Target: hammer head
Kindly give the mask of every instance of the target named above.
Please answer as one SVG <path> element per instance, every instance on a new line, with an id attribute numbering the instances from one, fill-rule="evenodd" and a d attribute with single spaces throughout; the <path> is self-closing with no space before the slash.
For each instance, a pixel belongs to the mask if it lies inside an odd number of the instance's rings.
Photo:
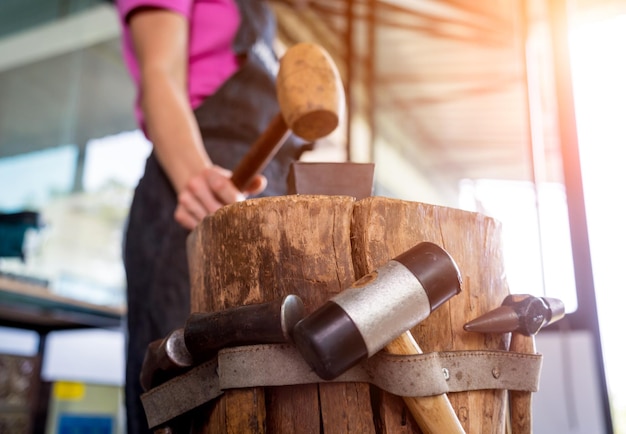
<path id="1" fill-rule="evenodd" d="M 156 384 L 162 382 L 170 376 L 193 365 L 193 358 L 185 346 L 183 329 L 175 329 L 164 338 L 151 342 L 148 347 L 145 355 L 140 374 L 140 383 L 145 391 L 149 390 Z"/>
<path id="2" fill-rule="evenodd" d="M 498 333 L 517 332 L 530 337 L 535 334 L 543 327 L 560 320 L 565 314 L 565 310 L 563 302 L 557 298 L 539 297 L 526 294 L 522 295 L 510 295 L 505 298 L 501 306 L 465 324 L 463 328 L 467 331 L 489 333 Z"/>
<path id="3" fill-rule="evenodd" d="M 207 360 L 215 355 L 219 349 L 231 346 L 261 343 L 280 343 L 289 341 L 291 331 L 295 325 L 304 315 L 304 306 L 302 300 L 296 295 L 291 294 L 269 302 L 235 307 L 217 312 L 192 313 L 188 318 L 184 328 L 175 329 L 164 338 L 151 342 L 147 349 L 140 374 L 141 385 L 146 391 L 197 364 Z"/>
<path id="4" fill-rule="evenodd" d="M 283 118 L 288 127 L 297 135 L 305 140 L 312 141 L 325 137 L 336 129 L 344 112 L 345 98 L 343 87 L 338 70 L 328 52 L 318 45 L 310 43 L 299 43 L 289 48 L 281 58 L 276 84 L 277 88 L 277 97 Z"/>
<path id="5" fill-rule="evenodd" d="M 512 308 L 517 312 L 519 319 L 519 332 L 525 335 L 530 336 L 536 334 L 541 328 L 561 319 L 565 313 L 564 303 L 560 300 L 555 298 L 529 296 L 521 297 L 514 295 L 509 295 L 504 299 L 503 304 L 504 307 L 508 306 Z"/>

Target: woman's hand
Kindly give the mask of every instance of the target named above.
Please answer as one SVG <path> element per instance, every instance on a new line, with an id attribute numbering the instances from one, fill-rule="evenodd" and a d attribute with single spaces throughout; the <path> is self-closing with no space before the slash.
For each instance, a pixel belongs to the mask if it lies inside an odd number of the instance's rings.
<path id="1" fill-rule="evenodd" d="M 239 191 L 233 184 L 230 179 L 232 172 L 217 165 L 212 165 L 189 179 L 185 188 L 178 193 L 178 204 L 174 214 L 175 220 L 185 228 L 191 230 L 207 216 L 213 214 L 220 208 L 225 205 L 245 200 L 250 195 L 254 195 L 263 191 L 267 185 L 267 179 L 261 175 L 256 176 L 250 186 L 243 192 Z"/>

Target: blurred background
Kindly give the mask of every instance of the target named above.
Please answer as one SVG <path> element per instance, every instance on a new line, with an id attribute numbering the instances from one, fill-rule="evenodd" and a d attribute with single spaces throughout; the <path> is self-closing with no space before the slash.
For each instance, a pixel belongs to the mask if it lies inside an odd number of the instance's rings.
<path id="1" fill-rule="evenodd" d="M 536 337 L 539 351 L 545 355 L 540 390 L 533 401 L 536 433 L 626 433 L 626 357 L 621 350 L 621 317 L 625 299 L 621 277 L 626 214 L 620 191 L 625 186 L 626 10 L 626 0 L 291 0 L 271 0 L 279 26 L 278 50 L 300 41 L 318 42 L 328 50 L 339 68 L 348 98 L 345 123 L 304 156 L 304 161 L 375 162 L 375 194 L 480 212 L 502 221 L 505 265 L 511 292 L 561 298 L 566 303 L 567 317 Z M 136 128 L 133 112 L 134 90 L 121 58 L 119 22 L 110 0 L 3 0 L 0 6 L 0 354 L 0 433 L 55 432 L 88 425 L 112 433 L 123 433 L 122 405 L 125 286 L 121 252 L 124 225 L 133 190 L 151 146 Z"/>

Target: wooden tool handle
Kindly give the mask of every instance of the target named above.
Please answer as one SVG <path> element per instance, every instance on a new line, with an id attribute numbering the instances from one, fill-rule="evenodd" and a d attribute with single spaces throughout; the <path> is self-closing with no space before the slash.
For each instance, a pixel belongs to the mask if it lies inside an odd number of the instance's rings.
<path id="1" fill-rule="evenodd" d="M 515 391 L 511 390 L 509 393 L 509 406 L 511 430 L 512 434 L 528 434 L 532 433 L 532 419 L 531 415 L 532 407 L 532 393 L 524 391 Z M 535 336 L 526 336 L 520 333 L 513 333 L 511 337 L 510 351 L 521 353 L 536 354 Z"/>
<path id="2" fill-rule="evenodd" d="M 423 397 L 402 397 L 407 407 L 422 431 L 426 434 L 435 434 L 439 433 L 454 434 L 466 434 L 446 395 L 442 395 Z M 407 331 L 386 346 L 386 351 L 392 354 L 410 355 L 423 353 L 421 349 L 409 331 Z"/>
<path id="3" fill-rule="evenodd" d="M 236 187 L 241 191 L 245 189 L 257 174 L 261 172 L 283 145 L 289 134 L 289 129 L 283 117 L 280 113 L 275 116 L 261 136 L 255 142 L 239 164 L 232 173 L 231 180 Z"/>
<path id="4" fill-rule="evenodd" d="M 509 391 L 509 421 L 512 434 L 528 434 L 532 433 L 532 421 L 531 414 L 532 396 L 531 392 L 519 391 Z M 534 335 L 528 336 L 518 332 L 512 332 L 509 350 L 513 352 L 521 353 L 536 354 L 535 339 Z M 508 297 L 513 302 L 517 302 L 522 301 L 530 295 L 525 294 L 515 294 Z"/>

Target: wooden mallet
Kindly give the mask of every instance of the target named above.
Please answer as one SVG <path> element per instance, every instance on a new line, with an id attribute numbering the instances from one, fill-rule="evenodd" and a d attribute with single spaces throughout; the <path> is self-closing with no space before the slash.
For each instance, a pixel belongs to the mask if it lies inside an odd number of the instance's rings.
<path id="1" fill-rule="evenodd" d="M 337 68 L 329 54 L 321 46 L 310 43 L 299 43 L 289 48 L 281 59 L 276 83 L 278 100 L 280 111 L 273 119 L 265 130 L 234 170 L 231 179 L 234 185 L 240 190 L 244 190 L 252 180 L 256 174 L 260 173 L 279 150 L 291 132 L 305 140 L 312 141 L 325 137 L 336 129 L 344 111 L 345 99 L 343 87 Z"/>

